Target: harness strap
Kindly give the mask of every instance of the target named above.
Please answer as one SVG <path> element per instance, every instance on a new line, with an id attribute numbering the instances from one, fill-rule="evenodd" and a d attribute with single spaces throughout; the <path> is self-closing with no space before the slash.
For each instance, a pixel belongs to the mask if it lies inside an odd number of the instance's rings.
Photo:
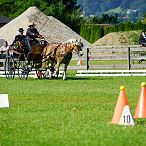
<path id="1" fill-rule="evenodd" d="M 52 51 L 53 53 L 54 58 L 56 55 L 57 57 L 56 52 L 58 48 L 61 44 L 59 44 L 59 45 L 55 47 L 56 48 Z"/>

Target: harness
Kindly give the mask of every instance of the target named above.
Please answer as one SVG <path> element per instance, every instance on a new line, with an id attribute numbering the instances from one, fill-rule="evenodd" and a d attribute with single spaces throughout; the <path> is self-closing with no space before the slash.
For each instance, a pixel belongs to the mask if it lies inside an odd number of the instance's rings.
<path id="1" fill-rule="evenodd" d="M 61 50 L 60 49 L 61 53 L 57 55 L 56 56 L 56 52 L 59 46 L 63 45 L 62 44 L 58 45 L 54 50 L 54 54 L 53 55 L 54 57 L 58 56 L 56 57 L 61 57 L 66 56 L 66 52 L 65 54 L 66 48 L 67 46 L 64 45 L 64 46 L 60 48 Z M 76 45 L 73 45 L 70 52 L 71 54 L 73 52 L 74 48 Z M 52 50 L 52 52 L 53 52 L 53 51 Z"/>

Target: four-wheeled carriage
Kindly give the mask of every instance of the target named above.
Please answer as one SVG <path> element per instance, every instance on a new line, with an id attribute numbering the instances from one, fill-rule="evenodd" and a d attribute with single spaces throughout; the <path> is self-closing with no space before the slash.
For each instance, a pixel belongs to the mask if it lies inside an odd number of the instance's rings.
<path id="1" fill-rule="evenodd" d="M 4 69 L 5 71 L 5 75 L 7 79 L 14 79 L 14 77 L 17 73 L 20 79 L 27 79 L 29 74 L 32 70 L 36 71 L 37 75 L 38 75 L 39 70 L 42 65 L 43 54 L 43 50 L 46 46 L 46 44 L 37 44 L 32 46 L 31 51 L 27 52 L 26 53 L 25 47 L 20 47 L 23 46 L 22 44 L 20 45 L 21 42 L 19 40 L 17 43 L 16 41 L 15 47 L 12 47 L 12 49 L 8 50 L 8 54 L 6 58 L 5 63 Z"/>

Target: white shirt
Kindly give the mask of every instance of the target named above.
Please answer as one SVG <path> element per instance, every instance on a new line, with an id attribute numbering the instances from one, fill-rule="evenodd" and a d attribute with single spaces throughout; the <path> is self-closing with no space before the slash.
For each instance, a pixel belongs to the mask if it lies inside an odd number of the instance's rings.
<path id="1" fill-rule="evenodd" d="M 9 46 L 5 47 L 7 46 L 2 46 L 1 48 L 0 46 L 0 51 L 7 51 L 9 48 Z"/>

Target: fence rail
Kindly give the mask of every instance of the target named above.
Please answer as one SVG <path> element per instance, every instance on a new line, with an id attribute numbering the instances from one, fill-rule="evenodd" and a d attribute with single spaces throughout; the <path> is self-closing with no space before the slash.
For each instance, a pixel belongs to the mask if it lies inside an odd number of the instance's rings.
<path id="1" fill-rule="evenodd" d="M 146 47 L 142 47 L 139 45 L 135 45 L 137 46 L 116 46 L 110 47 L 112 46 L 106 47 L 101 47 L 91 48 L 87 48 L 87 64 L 86 68 L 87 70 L 90 69 L 125 69 L 127 68 L 128 70 L 133 69 L 142 69 L 146 68 L 146 64 L 142 62 L 145 61 L 146 61 Z M 98 65 L 92 64 L 93 61 L 107 61 L 107 64 L 100 64 Z M 125 63 L 123 64 L 118 63 L 114 62 L 116 60 L 125 61 Z M 112 65 L 108 64 L 109 61 L 113 61 L 113 63 Z"/>
<path id="2" fill-rule="evenodd" d="M 77 65 L 78 56 L 74 54 L 72 59 L 71 62 L 73 61 L 77 63 L 75 64 L 76 63 L 70 63 L 68 67 L 69 70 L 73 70 L 84 69 L 88 70 L 89 69 L 102 70 L 100 69 L 109 70 L 115 69 L 113 70 L 124 69 L 129 69 L 127 70 L 134 69 L 146 69 L 146 63 L 142 62 L 145 60 L 146 60 L 146 48 L 144 47 L 140 47 L 140 45 L 134 45 L 130 46 L 126 45 L 127 46 L 99 46 L 91 48 L 87 48 L 87 50 L 84 50 L 84 55 L 80 59 L 82 59 L 83 63 L 82 65 Z M 4 70 L 4 63 L 5 59 L 0 59 L 0 71 Z M 116 60 L 125 61 L 123 62 L 116 62 Z M 106 62 L 101 64 L 100 64 L 100 61 Z M 112 64 L 109 64 L 110 61 L 112 61 Z"/>

